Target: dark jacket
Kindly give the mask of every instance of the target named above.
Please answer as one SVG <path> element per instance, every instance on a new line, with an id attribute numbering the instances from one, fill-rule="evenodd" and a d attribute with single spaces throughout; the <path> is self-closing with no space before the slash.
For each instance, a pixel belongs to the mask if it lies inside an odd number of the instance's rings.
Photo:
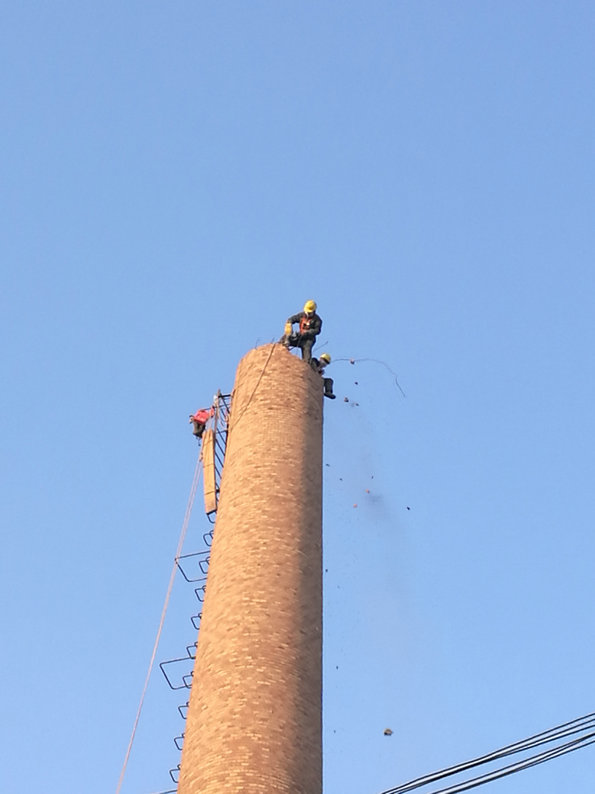
<path id="1" fill-rule="evenodd" d="M 312 358 L 310 364 L 315 371 L 322 376 L 323 376 L 325 369 L 327 365 L 326 362 L 322 362 L 316 358 Z"/>
<path id="2" fill-rule="evenodd" d="M 322 325 L 322 319 L 314 312 L 309 318 L 303 311 L 288 318 L 287 322 L 293 324 L 298 323 L 300 327 L 300 331 L 299 332 L 304 339 L 313 339 L 320 333 Z"/>

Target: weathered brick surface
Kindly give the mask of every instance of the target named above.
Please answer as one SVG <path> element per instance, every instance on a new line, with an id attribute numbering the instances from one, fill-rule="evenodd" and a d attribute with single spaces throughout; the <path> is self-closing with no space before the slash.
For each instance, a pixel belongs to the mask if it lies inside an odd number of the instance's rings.
<path id="1" fill-rule="evenodd" d="M 322 380 L 306 364 L 279 345 L 266 345 L 247 353 L 238 366 L 232 405 L 229 437 L 200 631 L 182 758 L 178 794 L 322 794 L 321 723 L 322 594 L 321 557 L 322 424 Z"/>

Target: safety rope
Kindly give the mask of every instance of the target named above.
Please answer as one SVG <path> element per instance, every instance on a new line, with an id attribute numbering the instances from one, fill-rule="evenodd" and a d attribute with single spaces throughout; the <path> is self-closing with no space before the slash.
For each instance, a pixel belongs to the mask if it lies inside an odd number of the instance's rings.
<path id="1" fill-rule="evenodd" d="M 195 469 L 191 488 L 176 552 L 159 624 L 144 684 L 133 727 L 117 786 L 115 794 L 120 794 L 123 781 L 137 729 L 149 683 L 170 599 L 177 568 L 177 561 L 181 553 L 183 546 L 202 469 L 201 462 L 201 456 L 199 455 Z"/>
<path id="2" fill-rule="evenodd" d="M 246 411 L 258 388 L 270 361 L 275 349 L 279 345 L 272 343 L 269 353 L 260 373 L 253 390 L 244 406 L 243 406 L 242 410 L 234 420 L 234 426 L 236 426 Z M 233 394 L 232 396 L 232 406 L 233 404 Z"/>

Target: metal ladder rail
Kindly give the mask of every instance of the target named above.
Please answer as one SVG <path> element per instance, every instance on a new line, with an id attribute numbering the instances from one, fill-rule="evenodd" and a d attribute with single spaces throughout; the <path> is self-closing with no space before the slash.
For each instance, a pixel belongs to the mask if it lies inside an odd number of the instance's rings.
<path id="1" fill-rule="evenodd" d="M 216 487 L 216 502 L 218 507 L 220 487 L 227 445 L 229 419 L 231 410 L 232 394 L 222 394 L 220 389 L 215 396 L 213 407 L 215 408 L 214 423 L 214 463 Z M 201 586 L 195 588 L 195 594 L 201 605 L 204 598 L 214 528 L 203 534 L 203 540 L 207 548 L 201 551 L 183 555 L 176 558 L 176 564 L 185 581 L 189 583 L 199 583 Z M 172 682 L 165 669 L 171 664 L 187 662 L 195 659 L 197 642 L 186 646 L 186 656 L 179 657 L 161 662 L 159 666 L 168 685 L 172 690 L 191 689 L 192 685 L 193 671 L 186 675 L 181 676 L 179 685 Z M 198 558 L 199 577 L 188 572 L 185 561 L 192 558 Z M 177 786 L 181 764 L 169 770 L 169 777 Z M 188 707 L 188 701 L 178 706 L 178 712 L 185 723 Z M 199 631 L 202 611 L 190 618 L 193 627 Z M 185 733 L 182 732 L 172 740 L 180 753 Z M 210 522 L 214 524 L 216 511 L 206 515 Z M 162 794 L 175 794 L 177 788 L 162 792 Z"/>

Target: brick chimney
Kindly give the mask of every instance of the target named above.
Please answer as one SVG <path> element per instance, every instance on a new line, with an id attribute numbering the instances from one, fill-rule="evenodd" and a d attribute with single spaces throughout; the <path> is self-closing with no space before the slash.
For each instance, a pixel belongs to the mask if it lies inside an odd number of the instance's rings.
<path id="1" fill-rule="evenodd" d="M 227 447 L 183 747 L 178 794 L 322 794 L 321 698 L 322 694 L 322 382 L 319 375 L 278 343 L 252 349 L 239 363 L 233 394 Z"/>

